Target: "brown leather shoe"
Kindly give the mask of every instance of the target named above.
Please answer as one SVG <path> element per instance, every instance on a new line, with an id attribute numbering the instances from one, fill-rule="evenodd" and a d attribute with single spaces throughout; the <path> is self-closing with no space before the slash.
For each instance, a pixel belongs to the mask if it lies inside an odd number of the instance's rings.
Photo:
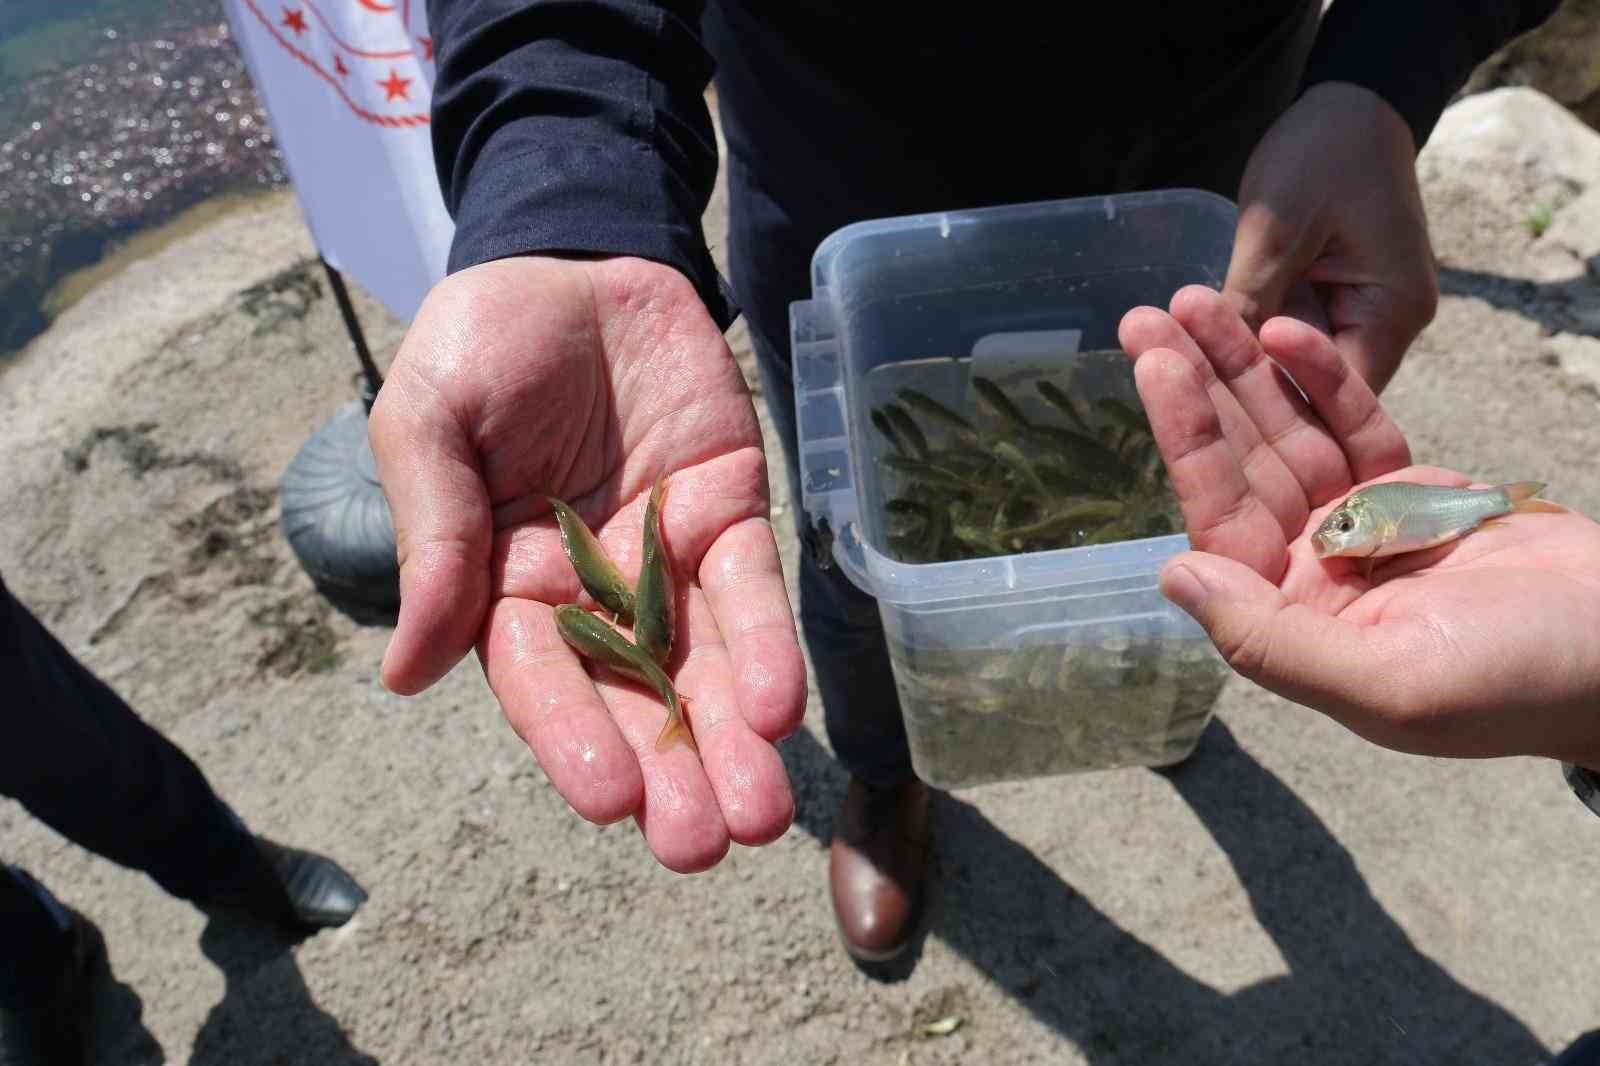
<path id="1" fill-rule="evenodd" d="M 928 787 L 917 779 L 878 792 L 852 777 L 840 811 L 830 849 L 830 888 L 836 920 L 846 948 L 857 960 L 884 962 L 900 954 L 911 942 L 926 892 L 929 849 Z"/>

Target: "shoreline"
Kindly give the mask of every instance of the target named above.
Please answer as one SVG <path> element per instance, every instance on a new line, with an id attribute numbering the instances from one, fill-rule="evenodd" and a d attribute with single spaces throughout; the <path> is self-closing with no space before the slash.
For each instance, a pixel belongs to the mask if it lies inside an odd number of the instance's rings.
<path id="1" fill-rule="evenodd" d="M 132 264 L 150 258 L 177 241 L 233 214 L 266 207 L 281 199 L 293 199 L 293 191 L 286 186 L 266 189 L 226 192 L 204 199 L 163 222 L 137 230 L 125 239 L 113 242 L 97 261 L 64 273 L 47 290 L 39 306 L 51 325 L 96 288 L 120 274 Z"/>
<path id="2" fill-rule="evenodd" d="M 223 14 L 190 0 L 174 0 L 172 16 L 121 33 L 109 27 L 60 60 L 0 89 L 6 120 L 0 123 L 0 247 L 0 358 L 24 349 L 52 320 L 45 299 L 69 274 L 98 264 L 119 246 L 217 196 L 282 187 L 288 182 L 272 131 Z M 114 7 L 124 0 L 103 0 Z"/>
<path id="3" fill-rule="evenodd" d="M 100 287 L 118 277 L 132 265 L 154 257 L 177 242 L 237 214 L 269 208 L 293 200 L 294 192 L 289 186 L 273 186 L 268 188 L 227 191 L 210 196 L 158 223 L 138 228 L 123 238 L 111 240 L 96 260 L 60 274 L 45 290 L 36 306 L 47 324 L 18 347 L 0 351 L 0 374 L 26 357 L 28 353 L 50 334 L 60 317 Z"/>

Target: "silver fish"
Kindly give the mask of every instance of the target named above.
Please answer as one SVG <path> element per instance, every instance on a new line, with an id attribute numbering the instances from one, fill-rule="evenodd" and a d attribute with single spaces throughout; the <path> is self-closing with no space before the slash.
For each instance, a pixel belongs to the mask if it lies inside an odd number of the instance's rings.
<path id="1" fill-rule="evenodd" d="M 1351 494 L 1330 513 L 1311 536 L 1315 557 L 1380 557 L 1416 551 L 1443 544 L 1472 532 L 1486 521 L 1515 512 L 1559 512 L 1565 509 L 1535 496 L 1546 484 L 1542 482 L 1518 482 L 1485 489 L 1470 489 L 1402 482 L 1388 482 L 1365 487 Z"/>

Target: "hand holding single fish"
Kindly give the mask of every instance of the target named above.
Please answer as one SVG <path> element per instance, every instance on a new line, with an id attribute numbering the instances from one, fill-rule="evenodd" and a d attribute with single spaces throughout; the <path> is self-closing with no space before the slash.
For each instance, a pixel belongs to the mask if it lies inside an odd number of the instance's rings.
<path id="1" fill-rule="evenodd" d="M 1407 442 L 1372 393 L 1323 334 L 1293 319 L 1273 319 L 1258 340 L 1241 318 L 1214 290 L 1188 285 L 1173 296 L 1170 314 L 1152 307 L 1134 308 L 1122 320 L 1118 337 L 1135 362 L 1135 379 L 1195 549 L 1235 558 L 1271 581 L 1279 580 L 1288 564 L 1289 543 L 1305 530 L 1312 511 L 1345 496 L 1353 486 L 1407 466 L 1412 460 Z M 1311 398 L 1303 398 L 1274 362 L 1282 363 Z M 1272 342 L 1270 359 L 1262 342 Z"/>
<path id="2" fill-rule="evenodd" d="M 383 666 L 383 682 L 398 694 L 420 693 L 474 647 L 507 720 L 575 811 L 597 824 L 633 816 L 658 862 L 678 872 L 704 870 L 724 857 L 731 841 L 756 846 L 780 837 L 793 819 L 793 795 L 775 743 L 799 726 L 806 698 L 805 670 L 772 528 L 761 432 L 749 391 L 721 333 L 687 280 L 670 268 L 636 259 L 572 259 L 532 256 L 494 261 L 456 272 L 433 288 L 410 327 L 372 412 L 369 435 L 394 520 L 401 564 L 402 608 Z M 556 607 L 578 601 L 627 626 L 627 589 L 638 585 L 643 516 L 652 485 L 664 475 L 670 486 L 660 513 L 660 537 L 678 587 L 664 591 L 678 605 L 662 673 L 693 702 L 690 714 L 700 750 L 677 742 L 656 750 L 668 704 L 656 690 L 585 665 L 558 627 Z M 566 500 L 616 565 L 591 575 L 587 597 L 563 548 L 562 525 L 547 498 Z M 569 543 L 591 547 L 569 521 Z"/>
<path id="3" fill-rule="evenodd" d="M 1541 482 L 1522 482 L 1478 489 L 1388 481 L 1353 491 L 1330 512 L 1310 535 L 1313 553 L 1319 559 L 1350 557 L 1372 560 L 1439 546 L 1471 533 L 1485 523 L 1513 513 L 1547 512 L 1563 513 L 1564 509 L 1535 497 L 1544 486 Z M 1365 576 L 1371 577 L 1370 565 Z"/>
<path id="4" fill-rule="evenodd" d="M 1121 340 L 1136 362 L 1135 377 L 1196 549 L 1170 560 L 1162 574 L 1162 591 L 1200 623 L 1236 671 L 1271 691 L 1325 713 L 1369 741 L 1400 751 L 1459 757 L 1538 755 L 1600 768 L 1600 526 L 1577 512 L 1519 513 L 1512 493 L 1449 470 L 1411 465 L 1403 439 L 1367 386 L 1319 331 L 1283 317 L 1264 324 L 1259 342 L 1214 293 L 1185 289 L 1174 298 L 1172 315 L 1144 307 L 1124 318 Z M 1266 357 L 1267 350 L 1306 390 L 1308 406 Z"/>

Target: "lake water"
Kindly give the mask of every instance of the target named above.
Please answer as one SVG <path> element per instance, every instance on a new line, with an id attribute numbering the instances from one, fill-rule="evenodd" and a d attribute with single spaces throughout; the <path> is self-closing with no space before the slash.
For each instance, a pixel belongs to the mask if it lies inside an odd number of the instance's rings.
<path id="1" fill-rule="evenodd" d="M 95 263 L 133 235 L 211 197 L 286 184 L 288 175 L 217 0 L 6 0 L 0 11 L 0 250 L 0 353 L 16 350 L 48 325 L 51 290 L 68 274 Z"/>

